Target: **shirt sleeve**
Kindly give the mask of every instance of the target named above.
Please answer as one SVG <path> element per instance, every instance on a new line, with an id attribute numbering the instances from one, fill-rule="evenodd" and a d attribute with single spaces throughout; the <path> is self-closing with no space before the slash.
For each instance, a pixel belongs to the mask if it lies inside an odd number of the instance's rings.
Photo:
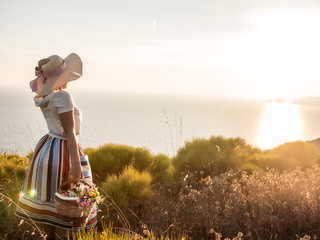
<path id="1" fill-rule="evenodd" d="M 58 112 L 58 114 L 65 113 L 63 112 L 68 112 L 74 110 L 74 104 L 73 99 L 69 92 L 65 91 L 60 91 L 59 93 L 58 91 L 56 105 Z"/>

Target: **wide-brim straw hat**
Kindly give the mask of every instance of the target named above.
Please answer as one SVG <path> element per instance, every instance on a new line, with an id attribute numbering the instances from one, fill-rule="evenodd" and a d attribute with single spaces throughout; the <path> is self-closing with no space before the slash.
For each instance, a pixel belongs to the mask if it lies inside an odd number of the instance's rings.
<path id="1" fill-rule="evenodd" d="M 72 53 L 64 59 L 57 55 L 53 55 L 47 58 L 49 61 L 41 66 L 42 72 L 36 71 L 36 74 L 38 77 L 30 82 L 30 86 L 32 90 L 42 96 L 47 95 L 56 89 L 66 84 L 71 81 L 78 79 L 82 76 L 82 62 L 79 56 L 74 53 Z"/>

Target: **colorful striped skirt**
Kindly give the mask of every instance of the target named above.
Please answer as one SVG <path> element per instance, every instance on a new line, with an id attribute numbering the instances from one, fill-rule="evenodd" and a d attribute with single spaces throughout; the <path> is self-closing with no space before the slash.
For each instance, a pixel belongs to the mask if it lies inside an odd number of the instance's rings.
<path id="1" fill-rule="evenodd" d="M 34 151 L 31 163 L 27 172 L 19 197 L 18 206 L 16 209 L 16 214 L 17 216 L 27 220 L 31 219 L 35 222 L 49 225 L 70 230 L 78 230 L 81 228 L 81 224 L 72 224 L 68 222 L 64 222 L 57 213 L 54 203 L 54 196 L 57 189 L 61 184 L 68 180 L 68 175 L 71 161 L 68 149 L 68 143 L 66 138 L 51 131 L 47 135 L 43 136 L 38 143 Z M 86 181 L 92 181 L 90 167 L 87 156 L 82 151 L 81 147 L 79 145 L 79 153 L 84 177 Z M 96 206 L 95 206 L 84 228 L 91 228 L 97 224 Z"/>

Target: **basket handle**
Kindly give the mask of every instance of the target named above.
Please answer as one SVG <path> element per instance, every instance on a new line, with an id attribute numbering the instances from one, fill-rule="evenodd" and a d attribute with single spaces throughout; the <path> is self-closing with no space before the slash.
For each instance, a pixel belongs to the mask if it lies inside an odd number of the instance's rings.
<path id="1" fill-rule="evenodd" d="M 66 181 L 59 186 L 57 190 L 58 193 L 61 193 L 61 188 L 65 186 L 70 183 L 72 182 L 68 180 L 69 181 Z M 85 184 L 86 185 L 90 186 L 85 180 L 81 179 L 78 181 L 81 182 Z"/>

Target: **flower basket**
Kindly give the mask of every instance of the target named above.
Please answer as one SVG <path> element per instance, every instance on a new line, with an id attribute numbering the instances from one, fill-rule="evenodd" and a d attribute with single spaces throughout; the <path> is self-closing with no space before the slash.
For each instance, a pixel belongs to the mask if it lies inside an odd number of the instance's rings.
<path id="1" fill-rule="evenodd" d="M 64 182 L 66 183 L 61 184 L 59 188 L 58 188 L 54 198 L 55 200 L 55 205 L 57 212 L 62 219 L 67 222 L 78 223 L 86 223 L 93 209 L 94 205 L 90 204 L 86 206 L 79 207 L 79 197 L 70 197 L 62 195 L 64 192 L 60 190 L 69 183 L 72 183 L 69 181 Z M 78 181 L 81 182 L 89 186 L 89 184 L 83 180 Z"/>

